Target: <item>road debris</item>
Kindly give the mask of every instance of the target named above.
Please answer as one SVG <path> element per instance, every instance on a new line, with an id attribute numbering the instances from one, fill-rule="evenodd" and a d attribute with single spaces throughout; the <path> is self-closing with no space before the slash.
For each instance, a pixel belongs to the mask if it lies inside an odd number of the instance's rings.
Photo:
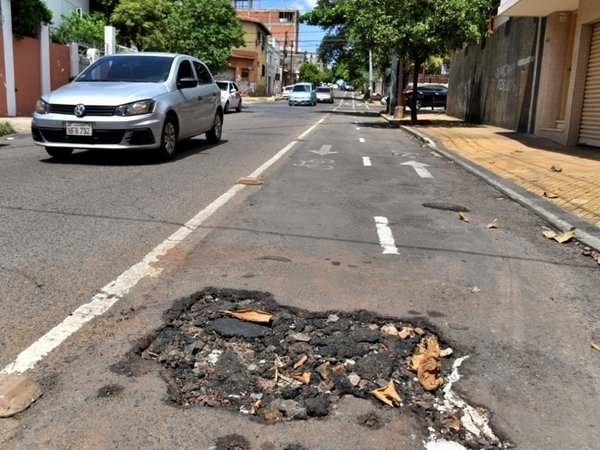
<path id="1" fill-rule="evenodd" d="M 488 229 L 495 229 L 499 228 L 499 221 L 496 217 L 492 222 L 490 222 L 487 226 Z"/>
<path id="2" fill-rule="evenodd" d="M 574 234 L 574 230 L 570 230 L 563 233 L 558 233 L 552 230 L 547 229 L 543 233 L 544 236 L 549 239 L 553 239 L 558 242 L 562 244 L 567 242 L 573 238 Z"/>
<path id="3" fill-rule="evenodd" d="M 597 351 L 599 351 L 600 353 L 600 345 L 596 344 L 592 342 L 591 347 Z"/>
<path id="4" fill-rule="evenodd" d="M 560 166 L 556 165 L 552 165 L 550 169 L 551 171 L 559 173 L 560 172 L 562 172 L 562 168 Z"/>
<path id="5" fill-rule="evenodd" d="M 269 323 L 272 319 L 272 315 L 264 311 L 252 309 L 242 309 L 244 310 L 230 311 L 222 311 L 228 315 L 244 321 L 259 323 Z"/>
<path id="6" fill-rule="evenodd" d="M 22 374 L 0 374 L 0 418 L 4 418 L 11 417 L 25 410 L 42 395 L 42 390 L 39 384 L 30 377 Z"/>
<path id="7" fill-rule="evenodd" d="M 246 185 L 262 185 L 263 181 L 259 179 L 251 177 L 243 177 L 239 179 L 238 178 L 237 184 Z"/>
<path id="8" fill-rule="evenodd" d="M 550 199 L 554 199 L 559 198 L 559 195 L 556 194 L 551 192 L 544 191 L 543 194 L 544 197 Z"/>
<path id="9" fill-rule="evenodd" d="M 468 217 L 467 217 L 465 213 L 459 211 L 458 216 L 460 220 L 468 223 L 470 221 Z"/>
<path id="10" fill-rule="evenodd" d="M 472 434 L 456 423 L 447 412 L 437 408 L 445 402 L 442 387 L 444 373 L 448 375 L 456 356 L 447 344 L 440 348 L 441 337 L 425 323 L 415 324 L 365 311 L 316 313 L 280 305 L 268 293 L 209 288 L 177 301 L 174 307 L 165 314 L 166 323 L 113 367 L 114 371 L 132 376 L 143 366 L 145 371 L 156 370 L 165 379 L 168 398 L 171 402 L 184 407 L 222 407 L 268 422 L 307 420 L 329 416 L 343 396 L 372 399 L 374 408 L 392 406 L 402 414 L 403 408 L 408 408 L 419 417 L 424 430 L 433 430 L 434 437 L 450 439 L 466 445 L 489 446 L 499 444 Z M 260 318 L 271 315 L 270 322 L 249 323 L 229 315 L 241 311 L 259 311 Z M 227 327 L 215 326 L 216 321 L 233 320 Z M 249 332 L 244 326 L 258 327 L 262 332 Z M 461 417 L 458 410 L 452 417 Z"/>

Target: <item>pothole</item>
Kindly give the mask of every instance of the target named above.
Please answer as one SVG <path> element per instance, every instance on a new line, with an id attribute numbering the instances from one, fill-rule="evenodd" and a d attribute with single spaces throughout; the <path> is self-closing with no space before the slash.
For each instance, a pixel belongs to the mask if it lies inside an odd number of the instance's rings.
<path id="1" fill-rule="evenodd" d="M 433 328 L 424 323 L 413 324 L 397 318 L 381 316 L 367 311 L 317 313 L 279 305 L 268 293 L 209 288 L 179 301 L 166 314 L 166 324 L 113 369 L 131 375 L 153 361 L 161 366 L 160 372 L 167 383 L 169 400 L 183 407 L 220 407 L 236 411 L 266 423 L 327 417 L 340 399 L 347 395 L 372 400 L 376 408 L 397 408 L 401 414 L 405 407 L 418 416 L 433 438 L 442 438 L 469 445 L 477 445 L 483 448 L 503 446 L 491 430 L 482 432 L 476 427 L 462 425 L 463 407 L 454 401 L 450 402 L 443 386 L 427 391 L 411 368 L 413 355 L 432 339 L 442 348 L 447 349 L 446 343 Z M 261 310 L 272 316 L 268 324 L 247 322 L 230 316 L 230 311 Z M 450 380 L 457 354 L 456 350 L 437 358 L 437 376 Z M 372 392 L 391 385 L 395 388 L 398 398 L 387 397 L 389 406 Z M 380 425 L 379 416 L 374 415 L 357 419 L 362 425 L 377 429 Z M 487 428 L 488 415 L 481 413 Z"/>

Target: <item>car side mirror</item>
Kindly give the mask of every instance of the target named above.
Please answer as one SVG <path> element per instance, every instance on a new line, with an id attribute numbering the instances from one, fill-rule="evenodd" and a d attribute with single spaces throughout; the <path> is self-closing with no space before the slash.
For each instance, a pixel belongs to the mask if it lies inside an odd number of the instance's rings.
<path id="1" fill-rule="evenodd" d="M 177 88 L 179 89 L 183 89 L 188 88 L 195 87 L 199 84 L 198 83 L 196 79 L 192 77 L 184 77 L 177 81 Z"/>
<path id="2" fill-rule="evenodd" d="M 230 91 L 230 93 L 233 93 L 237 92 L 236 89 L 232 88 Z"/>

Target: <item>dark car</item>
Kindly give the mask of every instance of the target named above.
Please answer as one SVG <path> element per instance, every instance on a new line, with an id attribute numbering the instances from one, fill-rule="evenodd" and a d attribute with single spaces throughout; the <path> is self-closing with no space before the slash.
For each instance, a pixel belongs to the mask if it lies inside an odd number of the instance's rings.
<path id="1" fill-rule="evenodd" d="M 416 109 L 418 110 L 424 107 L 432 107 L 430 108 L 441 107 L 446 108 L 447 95 L 448 89 L 446 86 L 438 84 L 420 84 L 417 88 L 417 102 Z M 409 108 L 412 107 L 413 90 L 412 85 L 403 91 L 406 98 L 406 104 Z"/>

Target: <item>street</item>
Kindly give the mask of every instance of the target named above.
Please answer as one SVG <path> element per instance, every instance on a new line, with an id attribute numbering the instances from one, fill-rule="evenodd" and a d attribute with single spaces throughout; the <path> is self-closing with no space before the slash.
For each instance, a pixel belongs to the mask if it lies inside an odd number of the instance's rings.
<path id="1" fill-rule="evenodd" d="M 366 311 L 432 330 L 462 361 L 454 389 L 471 405 L 490 411 L 490 426 L 500 443 L 530 449 L 600 449 L 600 366 L 586 357 L 592 336 L 600 336 L 598 265 L 581 255 L 582 247 L 572 243 L 560 245 L 541 236 L 545 222 L 523 207 L 379 117 L 380 107 L 368 107 L 347 92 L 336 91 L 336 103 L 289 107 L 286 102 L 244 104 L 242 112 L 225 115 L 222 143 L 210 146 L 202 136 L 183 143 L 174 161 L 164 164 L 143 153 L 76 152 L 67 163 L 55 162 L 25 134 L 0 145 L 0 302 L 0 369 L 22 371 L 42 385 L 43 395 L 29 409 L 11 418 L 0 419 L 0 448 L 225 448 L 222 438 L 236 433 L 253 449 L 363 449 L 422 448 L 433 439 L 424 414 L 412 407 L 392 408 L 374 399 L 342 397 L 327 417 L 270 424 L 217 407 L 182 407 L 166 402 L 167 384 L 156 371 L 126 373 L 115 369 L 132 349 L 163 325 L 165 312 L 178 300 L 208 288 L 269 292 L 278 304 L 328 314 Z M 99 295 L 111 306 L 50 339 L 45 335 Z M 374 414 L 384 426 L 368 427 L 358 421 L 367 414 Z M 98 395 L 105 386 L 119 386 L 114 396 Z M 247 176 L 263 184 L 236 184 Z M 160 246 L 166 250 L 153 259 L 147 256 Z M 487 227 L 496 218 L 498 228 Z"/>

